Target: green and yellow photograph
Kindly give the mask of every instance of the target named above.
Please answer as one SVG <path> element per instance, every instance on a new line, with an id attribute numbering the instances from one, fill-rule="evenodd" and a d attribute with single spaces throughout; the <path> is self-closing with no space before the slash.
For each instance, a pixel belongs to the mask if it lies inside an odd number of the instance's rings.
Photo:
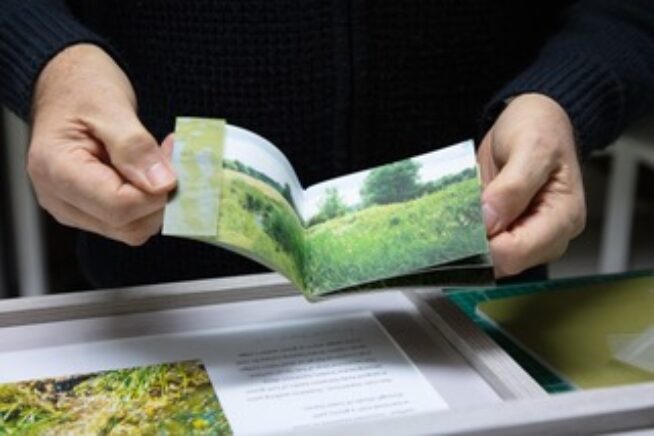
<path id="1" fill-rule="evenodd" d="M 0 384 L 0 435 L 36 435 L 40 436 L 101 435 L 231 435 L 232 431 L 216 395 L 206 370 L 200 360 L 179 362 L 85 374 Z"/>
<path id="2" fill-rule="evenodd" d="M 226 148 L 221 179 L 221 193 L 219 219 L 219 240 L 279 271 L 312 297 L 336 290 L 410 273 L 489 252 L 480 205 L 481 186 L 478 178 L 473 144 L 469 142 L 445 149 L 323 182 L 299 193 L 292 189 L 292 176 L 284 171 L 284 166 L 268 155 L 241 149 L 236 153 Z"/>
<path id="3" fill-rule="evenodd" d="M 331 291 L 382 279 L 404 275 L 488 252 L 488 248 L 480 203 L 481 187 L 478 178 L 473 146 L 470 142 L 328 181 L 310 188 L 306 192 L 305 220 L 307 227 L 304 263 L 307 288 L 317 295 Z"/>

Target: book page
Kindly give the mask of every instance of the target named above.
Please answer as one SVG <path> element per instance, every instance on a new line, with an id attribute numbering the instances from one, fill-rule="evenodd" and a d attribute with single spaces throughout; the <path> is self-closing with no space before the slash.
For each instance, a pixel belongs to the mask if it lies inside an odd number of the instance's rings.
<path id="1" fill-rule="evenodd" d="M 330 180 L 310 187 L 305 192 L 304 220 L 307 224 L 305 260 L 305 284 L 312 296 L 396 276 L 405 275 L 442 264 L 474 256 L 487 254 L 489 250 L 480 204 L 481 186 L 478 176 L 473 141 L 468 141 L 447 148 L 375 168 Z"/>
<path id="2" fill-rule="evenodd" d="M 299 211 L 303 201 L 303 190 L 293 169 L 284 155 L 267 140 L 247 130 L 224 124 L 224 120 L 216 120 L 197 118 L 177 118 L 173 162 L 178 178 L 178 189 L 165 208 L 163 234 L 193 238 L 227 247 L 253 259 L 283 274 L 297 286 L 303 289 L 303 274 L 304 228 Z"/>
<path id="3" fill-rule="evenodd" d="M 304 287 L 303 269 L 304 247 L 304 228 L 299 211 L 303 201 L 303 190 L 295 173 L 285 156 L 273 145 L 263 138 L 247 130 L 227 125 L 221 172 L 220 203 L 216 240 L 282 273 L 301 289 Z"/>
<path id="4" fill-rule="evenodd" d="M 176 121 L 175 132 L 175 142 L 173 150 L 172 161 L 178 180 L 176 189 L 166 205 L 162 233 L 166 235 L 184 236 L 190 238 L 203 238 L 211 240 L 216 235 L 220 194 L 219 187 L 219 180 L 225 131 L 225 120 L 178 117 Z"/>
<path id="5" fill-rule="evenodd" d="M 206 400 L 219 403 L 224 420 L 235 434 L 259 434 L 311 428 L 325 423 L 355 421 L 439 411 L 449 408 L 443 399 L 371 313 L 354 314 L 313 318 L 203 331 L 106 341 L 3 353 L 0 362 L 0 385 L 22 381 L 100 372 L 124 368 L 149 367 L 167 362 L 184 360 L 202 363 L 218 398 Z"/>

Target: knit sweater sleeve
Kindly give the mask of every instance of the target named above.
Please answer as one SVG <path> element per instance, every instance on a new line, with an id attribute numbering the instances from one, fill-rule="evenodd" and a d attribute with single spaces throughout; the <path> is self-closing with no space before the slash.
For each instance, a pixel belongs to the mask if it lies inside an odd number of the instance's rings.
<path id="1" fill-rule="evenodd" d="M 48 61 L 63 49 L 73 44 L 86 42 L 96 44 L 111 52 L 111 49 L 103 39 L 76 21 L 69 12 L 64 3 L 58 0 L 0 0 L 0 102 L 25 119 L 29 118 L 34 86 L 39 74 Z"/>
<path id="2" fill-rule="evenodd" d="M 488 128 L 503 109 L 507 99 L 520 94 L 532 92 L 544 94 L 558 102 L 567 112 L 575 129 L 579 151 L 584 158 L 594 150 L 605 146 L 618 136 L 629 123 L 654 108 L 654 3 L 650 0 L 582 0 L 571 5 L 561 17 L 560 27 L 549 38 L 531 64 L 497 93 L 486 108 L 483 127 Z"/>

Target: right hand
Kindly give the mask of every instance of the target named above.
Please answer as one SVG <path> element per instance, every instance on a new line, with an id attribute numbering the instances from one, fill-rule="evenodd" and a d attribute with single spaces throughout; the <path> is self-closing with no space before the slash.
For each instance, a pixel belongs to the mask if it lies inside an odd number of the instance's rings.
<path id="1" fill-rule="evenodd" d="M 132 245 L 141 245 L 160 230 L 167 193 L 175 187 L 176 180 L 168 158 L 173 141 L 166 139 L 162 148 L 140 122 L 136 112 L 136 97 L 128 78 L 116 63 L 101 48 L 88 44 L 80 44 L 69 47 L 58 54 L 45 66 L 38 79 L 34 90 L 32 137 L 29 149 L 27 169 L 40 204 L 60 223 L 92 232 Z"/>

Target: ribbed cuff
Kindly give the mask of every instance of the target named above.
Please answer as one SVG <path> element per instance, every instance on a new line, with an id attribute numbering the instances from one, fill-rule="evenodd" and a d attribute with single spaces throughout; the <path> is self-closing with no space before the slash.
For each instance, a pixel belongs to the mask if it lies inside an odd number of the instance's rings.
<path id="1" fill-rule="evenodd" d="M 618 136 L 624 115 L 624 95 L 617 77 L 600 63 L 583 56 L 576 56 L 567 52 L 543 54 L 529 67 L 497 93 L 486 108 L 482 128 L 487 131 L 504 108 L 507 99 L 525 93 L 539 93 L 547 96 L 558 102 L 568 114 L 574 127 L 579 154 L 584 159 L 594 150 L 604 147 Z"/>
<path id="2" fill-rule="evenodd" d="M 35 83 L 41 71 L 50 59 L 66 47 L 78 43 L 90 43 L 98 45 L 111 53 L 111 49 L 103 39 L 80 24 L 64 10 L 51 6 L 46 6 L 38 2 L 23 1 L 19 3 L 10 1 L 8 5 L 9 10 L 0 24 L 0 101 L 24 119 L 29 119 L 32 103 L 32 97 Z"/>

